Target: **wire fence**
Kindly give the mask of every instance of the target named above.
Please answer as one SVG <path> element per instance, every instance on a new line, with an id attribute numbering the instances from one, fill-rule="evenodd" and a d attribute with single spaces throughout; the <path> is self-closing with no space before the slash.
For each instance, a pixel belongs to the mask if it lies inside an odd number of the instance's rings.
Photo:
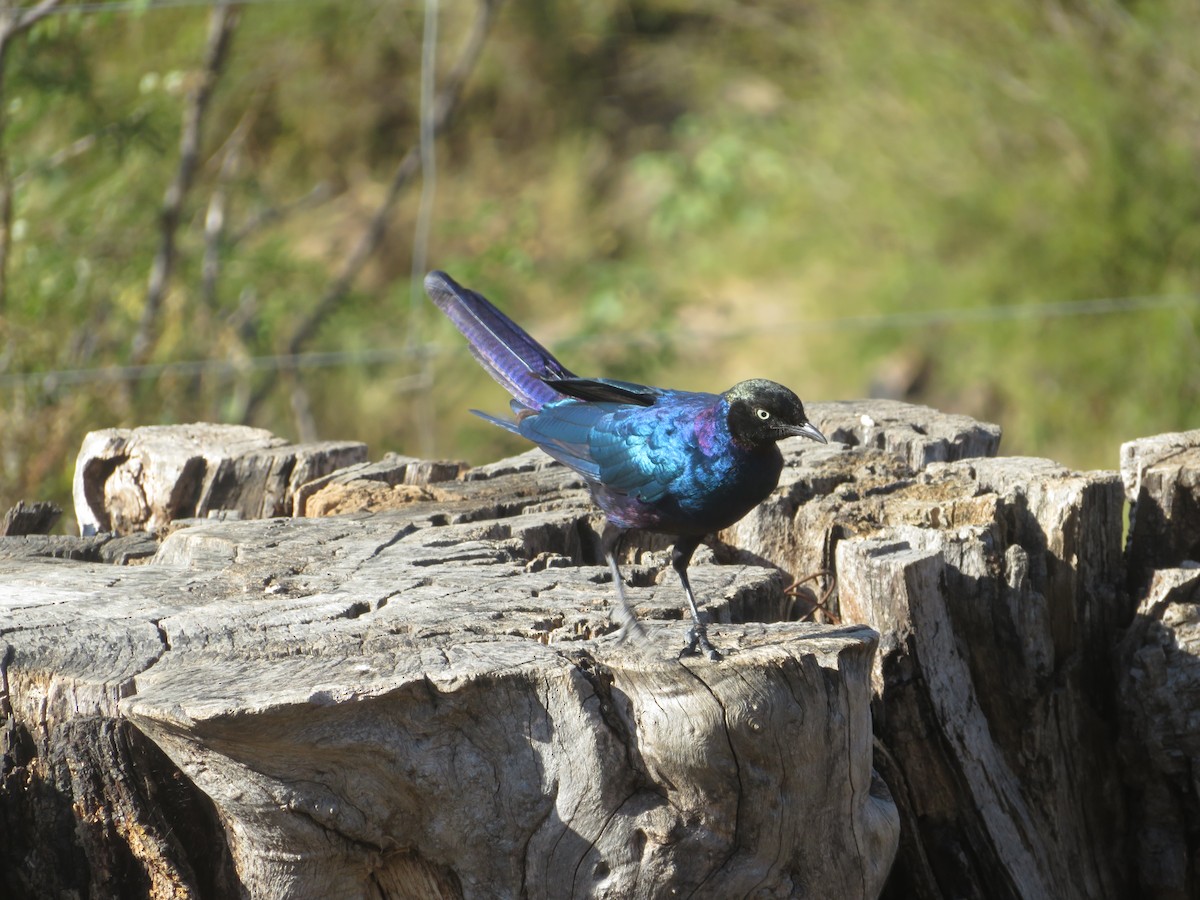
<path id="1" fill-rule="evenodd" d="M 107 0 L 98 0 L 94 2 L 63 3 L 49 11 L 49 15 L 120 13 L 138 14 L 155 10 L 189 8 L 210 8 L 220 6 L 293 5 L 301 3 L 326 3 L 330 0 Z"/>
<path id="2" fill-rule="evenodd" d="M 566 346 L 579 343 L 660 344 L 664 342 L 727 342 L 771 334 L 804 334 L 869 330 L 920 329 L 1140 313 L 1169 309 L 1186 310 L 1200 305 L 1200 294 L 1174 294 L 962 308 L 916 309 L 894 312 L 802 319 L 765 326 L 747 326 L 717 331 L 683 329 L 628 331 L 576 338 L 561 343 Z M 396 385 L 420 391 L 431 383 L 431 360 L 444 353 L 462 351 L 461 347 L 409 340 L 405 345 L 345 351 L 322 351 L 173 361 L 132 365 L 112 365 L 19 372 L 0 372 L 0 389 L 18 390 L 32 388 L 50 392 L 69 387 L 150 381 L 169 377 L 235 379 L 257 372 L 289 372 L 336 368 L 356 368 L 403 363 L 414 365 L 418 374 L 398 380 Z M 434 115 L 434 82 L 439 10 L 438 0 L 424 0 L 420 95 L 421 129 L 419 146 L 422 187 L 414 241 L 409 335 L 418 334 L 421 277 L 425 268 L 437 174 L 436 169 Z M 176 8 L 202 8 L 328 2 L 324 0 L 88 0 L 58 3 L 46 14 L 138 13 Z"/>
<path id="3" fill-rule="evenodd" d="M 562 341 L 563 346 L 585 342 L 603 344 L 657 343 L 665 340 L 718 343 L 782 333 L 813 333 L 864 330 L 896 330 L 989 324 L 1000 322 L 1039 321 L 1074 317 L 1101 316 L 1200 307 L 1200 293 L 1052 302 L 991 307 L 955 308 L 794 320 L 790 322 L 717 331 L 689 329 L 625 331 Z M 170 377 L 238 378 L 257 371 L 299 371 L 332 368 L 357 368 L 402 362 L 424 365 L 442 353 L 466 352 L 462 346 L 430 342 L 350 351 L 322 351 L 228 359 L 206 359 L 144 364 L 0 373 L 0 388 L 40 387 L 49 390 L 75 385 L 133 382 Z M 414 384 L 424 383 L 423 379 L 413 379 Z"/>

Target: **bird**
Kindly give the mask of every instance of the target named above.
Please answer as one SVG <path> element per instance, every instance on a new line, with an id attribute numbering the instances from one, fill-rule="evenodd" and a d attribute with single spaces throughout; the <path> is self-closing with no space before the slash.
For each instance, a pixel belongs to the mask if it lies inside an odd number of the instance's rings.
<path id="1" fill-rule="evenodd" d="M 646 635 L 628 605 L 616 556 L 622 538 L 630 529 L 672 536 L 671 566 L 680 579 L 692 619 L 681 657 L 703 653 L 715 661 L 722 657 L 710 640 L 687 574 L 692 557 L 704 538 L 737 522 L 776 489 L 784 462 L 777 441 L 796 435 L 827 444 L 827 438 L 809 421 L 800 398 L 785 386 L 763 378 L 742 381 L 720 394 L 667 389 L 607 378 L 582 378 L 568 370 L 536 340 L 480 294 L 461 285 L 443 271 L 434 270 L 423 280 L 427 295 L 465 337 L 474 358 L 511 396 L 511 420 L 471 410 L 487 421 L 531 441 L 556 460 L 581 475 L 606 520 L 600 542 L 618 594 L 621 638 Z"/>

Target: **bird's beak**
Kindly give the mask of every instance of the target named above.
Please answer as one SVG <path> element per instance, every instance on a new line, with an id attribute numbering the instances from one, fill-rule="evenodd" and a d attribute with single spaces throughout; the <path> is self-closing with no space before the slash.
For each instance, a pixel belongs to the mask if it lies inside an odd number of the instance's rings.
<path id="1" fill-rule="evenodd" d="M 806 437 L 824 444 L 828 443 L 827 439 L 815 426 L 807 422 L 799 426 L 787 426 L 786 430 L 789 435 L 800 436 Z"/>

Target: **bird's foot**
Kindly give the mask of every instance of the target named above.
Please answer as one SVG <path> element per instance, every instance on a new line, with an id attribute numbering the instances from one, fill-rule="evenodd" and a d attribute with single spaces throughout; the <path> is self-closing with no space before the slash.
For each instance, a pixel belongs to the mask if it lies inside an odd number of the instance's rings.
<path id="1" fill-rule="evenodd" d="M 706 628 L 694 626 L 688 631 L 688 642 L 679 655 L 680 658 L 698 656 L 703 652 L 711 660 L 716 661 L 722 659 L 722 655 L 709 641 Z"/>

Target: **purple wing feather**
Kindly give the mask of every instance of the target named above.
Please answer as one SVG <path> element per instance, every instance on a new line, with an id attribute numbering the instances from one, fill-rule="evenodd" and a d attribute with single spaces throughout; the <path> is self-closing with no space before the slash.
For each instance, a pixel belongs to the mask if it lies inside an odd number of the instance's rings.
<path id="1" fill-rule="evenodd" d="M 574 379 L 574 375 L 564 368 L 545 348 L 481 295 L 460 285 L 444 272 L 434 271 L 426 276 L 424 283 L 427 294 L 468 340 L 472 354 L 497 382 L 501 384 L 521 405 L 536 411 L 546 404 L 562 398 L 562 394 L 545 383 L 544 379 Z"/>

